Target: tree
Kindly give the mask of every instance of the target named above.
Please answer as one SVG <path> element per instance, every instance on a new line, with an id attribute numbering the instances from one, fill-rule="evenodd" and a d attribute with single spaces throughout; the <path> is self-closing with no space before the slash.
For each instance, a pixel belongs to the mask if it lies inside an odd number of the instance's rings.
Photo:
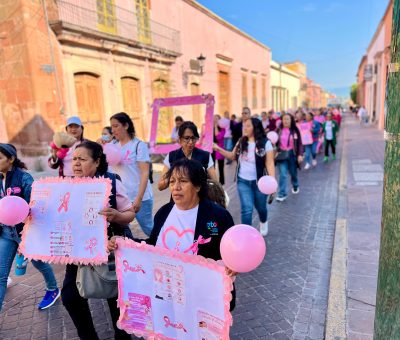
<path id="1" fill-rule="evenodd" d="M 385 125 L 386 132 L 385 137 L 386 141 L 385 152 L 383 205 L 382 216 L 382 225 L 379 266 L 377 299 L 376 304 L 375 327 L 374 340 L 400 339 L 400 211 L 399 207 L 400 197 L 400 140 L 399 136 L 400 128 L 400 79 L 399 65 L 400 61 L 400 0 L 394 0 L 391 47 L 391 64 L 388 69 L 396 72 L 389 72 L 386 95 L 387 113 Z"/>
<path id="2" fill-rule="evenodd" d="M 357 98 L 358 84 L 354 84 L 351 86 L 350 97 L 354 104 L 358 104 Z"/>

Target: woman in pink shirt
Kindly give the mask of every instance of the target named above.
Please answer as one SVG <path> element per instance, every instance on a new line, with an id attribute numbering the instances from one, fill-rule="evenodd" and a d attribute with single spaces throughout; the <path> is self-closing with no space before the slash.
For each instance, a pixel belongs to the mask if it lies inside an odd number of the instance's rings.
<path id="1" fill-rule="evenodd" d="M 279 169 L 279 185 L 278 194 L 276 200 L 281 202 L 287 199 L 287 181 L 288 173 L 290 174 L 293 194 L 299 194 L 299 183 L 297 174 L 297 170 L 303 159 L 303 150 L 300 132 L 296 125 L 294 117 L 289 114 L 284 114 L 282 117 L 282 127 L 278 130 L 279 140 L 277 145 L 278 147 L 278 153 L 276 158 L 276 162 Z"/>

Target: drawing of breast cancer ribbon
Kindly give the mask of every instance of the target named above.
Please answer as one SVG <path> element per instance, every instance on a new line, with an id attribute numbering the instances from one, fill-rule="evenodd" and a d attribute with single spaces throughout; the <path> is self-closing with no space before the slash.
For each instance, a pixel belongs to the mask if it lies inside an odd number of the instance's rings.
<path id="1" fill-rule="evenodd" d="M 59 214 L 63 208 L 64 209 L 66 213 L 68 211 L 68 207 L 70 198 L 70 192 L 68 192 L 63 196 L 64 197 L 60 199 L 61 203 L 58 209 Z"/>
<path id="2" fill-rule="evenodd" d="M 200 235 L 197 240 L 193 243 L 191 247 L 184 251 L 184 253 L 186 253 L 192 251 L 193 254 L 197 255 L 198 249 L 198 245 L 201 244 L 205 244 L 210 242 L 211 241 L 211 237 L 204 239 L 202 235 Z"/>
<path id="3" fill-rule="evenodd" d="M 97 239 L 93 237 L 94 238 L 92 238 L 86 242 L 87 246 L 86 245 L 85 250 L 89 250 L 91 255 L 95 252 L 97 244 Z"/>

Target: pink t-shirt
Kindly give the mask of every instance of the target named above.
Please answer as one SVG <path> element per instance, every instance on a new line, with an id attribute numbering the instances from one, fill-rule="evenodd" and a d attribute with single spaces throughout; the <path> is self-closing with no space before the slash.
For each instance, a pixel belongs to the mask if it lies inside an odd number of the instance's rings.
<path id="1" fill-rule="evenodd" d="M 317 114 L 314 118 L 314 120 L 315 120 L 322 124 L 323 123 L 325 122 L 325 117 L 322 115 L 317 116 Z"/>
<path id="2" fill-rule="evenodd" d="M 294 148 L 294 144 L 293 137 L 294 136 L 290 136 L 290 131 L 289 128 L 283 128 L 280 135 L 280 149 L 283 150 L 293 150 Z M 290 137 L 290 139 L 288 143 L 289 135 Z"/>
<path id="3" fill-rule="evenodd" d="M 298 127 L 300 131 L 302 142 L 303 145 L 309 145 L 313 143 L 313 139 L 311 131 L 312 127 L 312 122 L 311 122 L 304 121 L 300 123 L 299 122 Z"/>

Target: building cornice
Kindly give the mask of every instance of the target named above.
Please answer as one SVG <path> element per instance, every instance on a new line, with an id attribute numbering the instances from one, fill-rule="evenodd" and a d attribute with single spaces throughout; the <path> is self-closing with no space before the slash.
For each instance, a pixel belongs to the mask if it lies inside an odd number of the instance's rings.
<path id="1" fill-rule="evenodd" d="M 389 10 L 393 4 L 393 0 L 390 0 L 388 4 L 384 14 L 381 19 L 378 26 L 368 47 L 367 50 L 368 51 L 371 49 L 379 34 L 385 22 L 385 19 L 388 14 L 389 14 Z"/>

